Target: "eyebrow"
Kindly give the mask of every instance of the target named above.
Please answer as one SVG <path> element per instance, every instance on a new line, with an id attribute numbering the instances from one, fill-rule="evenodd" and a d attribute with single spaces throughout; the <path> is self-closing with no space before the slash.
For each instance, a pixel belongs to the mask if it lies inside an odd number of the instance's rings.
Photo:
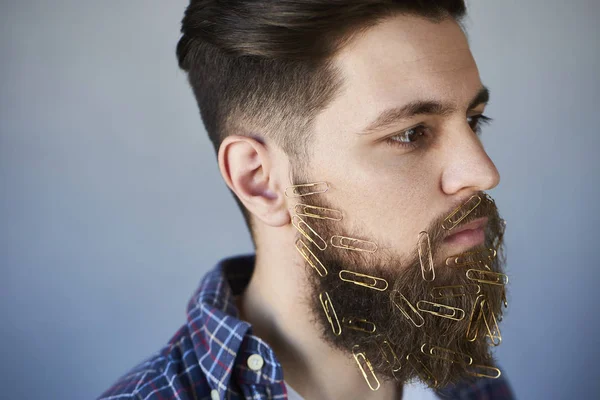
<path id="1" fill-rule="evenodd" d="M 366 135 L 371 134 L 389 127 L 401 121 L 417 115 L 433 115 L 446 116 L 458 111 L 454 105 L 435 101 L 417 100 L 400 107 L 391 108 L 384 111 L 364 129 L 357 135 Z M 471 110 L 481 104 L 485 104 L 489 102 L 490 93 L 488 87 L 482 86 L 478 92 L 471 101 L 467 110 Z"/>

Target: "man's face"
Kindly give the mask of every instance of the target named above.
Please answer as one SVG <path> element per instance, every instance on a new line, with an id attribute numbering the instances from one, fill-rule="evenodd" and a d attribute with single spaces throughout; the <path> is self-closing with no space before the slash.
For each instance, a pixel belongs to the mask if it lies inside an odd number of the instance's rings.
<path id="1" fill-rule="evenodd" d="M 468 110 L 469 105 L 482 88 L 477 68 L 460 27 L 452 19 L 436 24 L 413 16 L 399 16 L 390 19 L 371 29 L 344 49 L 335 60 L 342 73 L 345 84 L 342 92 L 316 120 L 314 137 L 308 170 L 320 179 L 335 186 L 327 198 L 346 212 L 345 225 L 362 227 L 374 240 L 383 239 L 403 255 L 412 251 L 415 239 L 423 228 L 452 205 L 467 198 L 475 191 L 488 190 L 498 184 L 499 174 L 484 150 L 478 137 L 471 129 L 469 117 L 483 113 L 485 103 Z M 456 109 L 449 115 L 418 115 L 397 121 L 380 130 L 362 135 L 363 130 L 384 111 L 421 100 L 438 102 Z M 447 246 L 443 252 L 449 254 L 460 252 L 460 246 Z M 414 131 L 404 132 L 413 127 L 419 127 Z"/>
<path id="2" fill-rule="evenodd" d="M 330 187 L 326 193 L 299 198 L 297 202 L 337 210 L 343 214 L 342 221 L 302 218 L 329 243 L 324 251 L 297 234 L 330 272 L 323 278 L 308 266 L 309 294 L 315 317 L 321 323 L 326 339 L 339 348 L 349 351 L 357 344 L 373 362 L 373 368 L 384 379 L 394 377 L 403 382 L 419 375 L 406 357 L 410 354 L 417 355 L 441 385 L 466 376 L 464 365 L 426 356 L 420 353 L 424 344 L 452 350 L 456 354 L 470 354 L 476 364 L 488 365 L 492 363 L 482 326 L 478 341 L 466 341 L 465 335 L 479 293 L 488 299 L 488 315 L 500 316 L 504 286 L 480 284 L 476 293 L 437 300 L 432 297 L 432 290 L 440 286 L 478 286 L 464 272 L 468 269 L 445 266 L 447 257 L 469 251 L 493 248 L 500 251 L 503 227 L 494 202 L 482 192 L 497 185 L 499 179 L 497 171 L 470 125 L 470 117 L 483 113 L 484 104 L 475 101 L 483 88 L 465 38 L 458 25 L 449 20 L 437 24 L 413 17 L 402 16 L 390 19 L 369 31 L 343 50 L 336 59 L 345 81 L 343 93 L 316 119 L 316 133 L 308 166 L 292 175 L 295 184 L 325 181 Z M 472 195 L 480 195 L 481 203 L 461 224 L 488 217 L 485 242 L 477 243 L 462 240 L 448 241 L 441 225 L 452 211 L 469 200 Z M 464 316 L 458 321 L 424 313 L 423 323 L 408 320 L 394 304 L 394 293 L 401 293 L 414 307 L 421 299 L 462 309 Z M 383 128 L 361 134 L 381 112 L 418 101 L 435 102 L 450 110 L 442 115 L 421 113 L 391 122 Z M 425 279 L 417 249 L 419 234 L 424 231 L 429 233 L 436 278 L 431 281 Z M 342 269 L 383 278 L 388 284 L 387 290 L 379 291 L 339 280 Z M 344 250 L 332 245 L 331 238 L 334 234 L 375 242 L 378 247 L 374 253 Z M 324 291 L 330 295 L 344 330 L 341 336 L 332 335 L 319 297 Z M 389 340 L 404 367 L 394 375 L 379 350 L 383 340 Z M 367 320 L 378 326 L 376 332 L 368 333 L 347 329 L 348 319 Z M 484 266 L 480 264 L 471 268 L 502 272 L 502 258 L 498 257 Z M 400 144 L 387 143 L 395 138 Z"/>

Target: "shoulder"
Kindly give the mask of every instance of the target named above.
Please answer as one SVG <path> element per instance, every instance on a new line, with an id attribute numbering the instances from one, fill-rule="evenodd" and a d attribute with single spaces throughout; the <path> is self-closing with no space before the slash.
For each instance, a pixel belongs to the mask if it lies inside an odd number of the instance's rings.
<path id="1" fill-rule="evenodd" d="M 164 371 L 155 368 L 158 360 L 158 355 L 154 355 L 143 362 L 135 366 L 119 378 L 106 390 L 97 398 L 98 400 L 129 399 L 142 399 L 140 390 L 143 386 L 152 384 Z"/>
<path id="2" fill-rule="evenodd" d="M 164 347 L 132 368 L 120 377 L 106 390 L 96 400 L 111 400 L 177 398 L 182 400 L 196 398 L 210 398 L 210 388 L 207 382 L 206 377 L 200 368 L 197 356 L 186 326 L 183 326 Z"/>

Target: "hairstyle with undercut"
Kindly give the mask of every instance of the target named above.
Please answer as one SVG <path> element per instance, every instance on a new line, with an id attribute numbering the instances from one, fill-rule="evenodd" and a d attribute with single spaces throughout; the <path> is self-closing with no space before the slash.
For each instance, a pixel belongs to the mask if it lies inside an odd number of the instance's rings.
<path id="1" fill-rule="evenodd" d="M 203 123 L 216 152 L 225 137 L 233 134 L 250 136 L 262 141 L 268 140 L 281 148 L 289 157 L 294 167 L 300 170 L 305 167 L 309 157 L 309 146 L 314 118 L 339 94 L 343 84 L 340 73 L 333 65 L 332 59 L 341 48 L 362 32 L 376 25 L 384 19 L 397 14 L 417 15 L 438 22 L 446 18 L 454 18 L 459 24 L 466 13 L 465 0 L 191 0 L 182 20 L 181 35 L 176 51 L 180 68 L 187 72 L 188 80 L 197 101 Z M 250 214 L 235 194 L 234 196 L 254 241 Z"/>

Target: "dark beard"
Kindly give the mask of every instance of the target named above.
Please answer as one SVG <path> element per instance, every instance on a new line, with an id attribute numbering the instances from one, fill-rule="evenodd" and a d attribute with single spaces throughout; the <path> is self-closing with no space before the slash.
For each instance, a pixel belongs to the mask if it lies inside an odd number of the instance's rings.
<path id="1" fill-rule="evenodd" d="M 501 320 L 504 286 L 476 282 L 465 276 L 468 269 L 487 270 L 483 264 L 464 266 L 448 266 L 443 263 L 435 265 L 435 279 L 430 282 L 423 279 L 415 237 L 415 251 L 403 258 L 379 242 L 377 252 L 352 251 L 331 246 L 331 236 L 338 235 L 370 241 L 377 241 L 362 232 L 346 232 L 343 222 L 299 216 L 327 242 L 327 248 L 322 251 L 298 232 L 297 239 L 302 241 L 327 269 L 327 275 L 322 277 L 303 259 L 310 287 L 308 301 L 314 323 L 320 327 L 323 339 L 334 347 L 350 354 L 360 352 L 369 360 L 377 380 L 395 380 L 402 384 L 416 378 L 433 388 L 445 386 L 462 381 L 475 379 L 477 371 L 494 375 L 493 370 L 477 370 L 476 365 L 494 367 L 494 362 L 484 320 L 479 320 L 476 340 L 469 341 L 466 337 L 474 308 L 478 314 L 478 301 L 485 295 L 486 303 L 484 317 L 493 329 L 492 314 L 497 321 Z M 502 273 L 505 262 L 503 255 L 503 241 L 504 225 L 493 200 L 485 194 L 479 192 L 482 202 L 457 226 L 488 216 L 485 245 L 470 250 L 496 249 L 496 258 L 485 260 L 490 271 Z M 402 294 L 415 309 L 420 299 L 457 308 L 464 312 L 464 317 L 458 321 L 419 311 L 422 320 L 412 313 L 398 294 Z M 388 284 L 387 290 L 381 291 L 343 281 L 339 275 L 342 269 L 384 279 Z M 438 218 L 427 228 L 434 257 L 447 232 L 440 226 L 451 210 Z M 469 285 L 473 294 L 435 299 L 431 295 L 433 287 L 454 286 Z M 322 293 L 327 293 L 337 316 L 341 330 L 339 336 L 328 319 L 320 297 Z M 342 211 L 325 200 L 327 193 L 297 198 L 299 203 Z M 372 388 L 377 386 L 363 358 L 359 357 L 364 370 L 371 381 Z M 394 303 L 402 305 L 415 322 L 411 322 Z M 375 332 L 366 332 L 350 328 L 349 322 L 369 331 L 375 326 Z M 440 357 L 433 357 L 429 350 L 436 345 L 435 354 Z M 475 293 L 475 285 L 479 285 L 479 292 Z M 406 358 L 411 353 L 410 361 Z"/>

